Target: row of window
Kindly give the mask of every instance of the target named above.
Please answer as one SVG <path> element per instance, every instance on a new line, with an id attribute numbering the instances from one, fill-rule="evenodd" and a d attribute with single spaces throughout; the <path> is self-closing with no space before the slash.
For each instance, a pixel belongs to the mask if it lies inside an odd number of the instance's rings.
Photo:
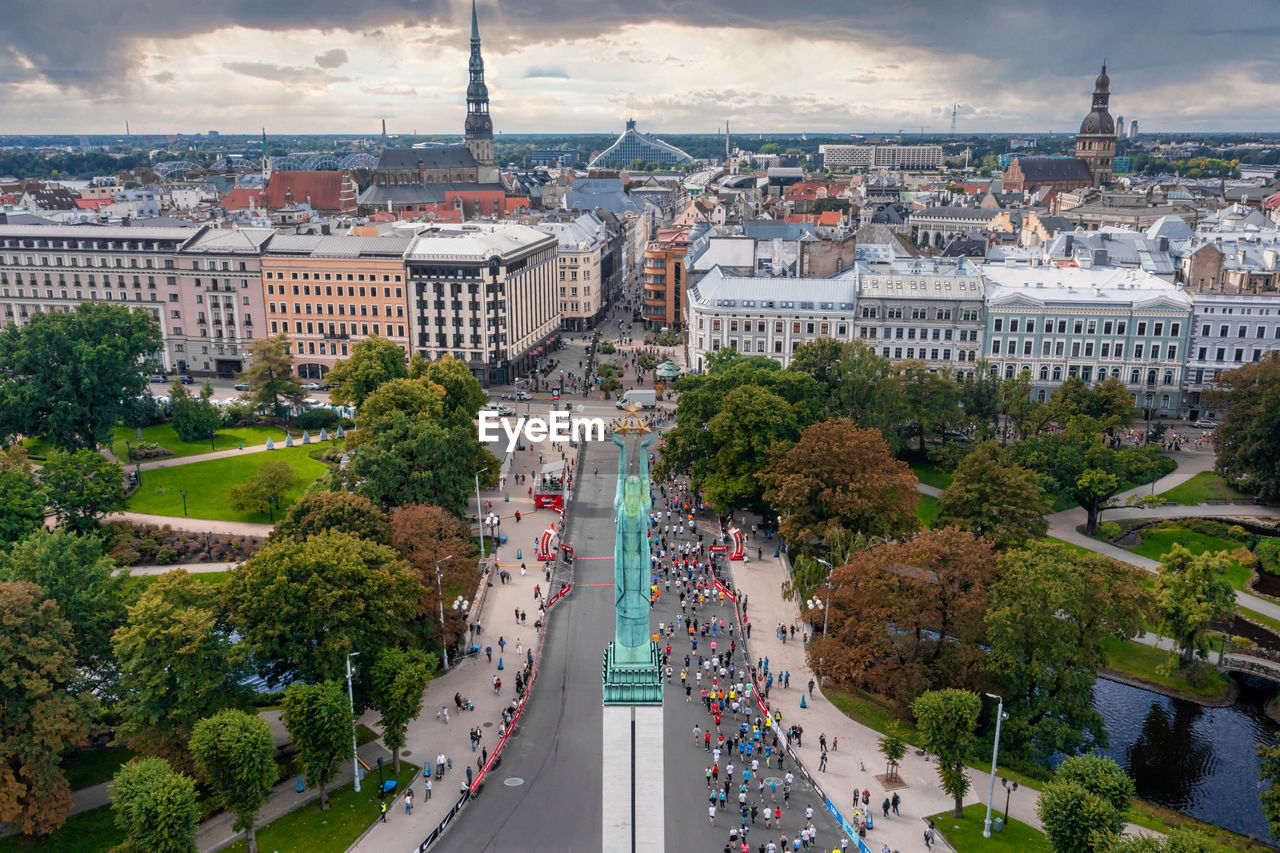
<path id="1" fill-rule="evenodd" d="M 1254 337 L 1257 339 L 1265 339 L 1267 327 L 1263 325 L 1258 325 L 1255 329 L 1255 333 Z M 1237 327 L 1237 333 L 1236 338 L 1243 339 L 1248 337 L 1248 328 L 1245 324 Z M 1201 337 L 1208 337 L 1212 336 L 1211 327 L 1208 323 L 1201 326 Z M 1219 332 L 1217 336 L 1224 338 L 1229 337 L 1229 326 L 1224 324 L 1219 327 Z M 1273 331 L 1275 340 L 1280 340 L 1280 326 L 1276 326 Z"/>
<path id="2" fill-rule="evenodd" d="M 1066 334 L 1069 322 L 1074 334 L 1098 334 L 1099 321 L 1095 319 L 1083 320 L 1056 319 L 1056 334 Z M 1101 333 L 1105 335 L 1126 335 L 1127 321 L 1102 320 L 1101 325 Z M 1006 326 L 1009 333 L 1018 333 L 1020 329 L 1020 318 L 1008 318 L 1007 325 L 1004 318 L 993 318 L 993 332 L 1004 332 Z M 1151 322 L 1152 336 L 1161 337 L 1165 335 L 1166 323 L 1162 321 Z M 1169 336 L 1178 337 L 1181 331 L 1181 322 L 1170 322 L 1167 327 Z M 1026 318 L 1021 330 L 1027 333 L 1034 333 L 1036 329 L 1036 321 L 1032 318 Z M 1137 336 L 1147 336 L 1148 321 L 1136 321 L 1136 332 Z M 1055 319 L 1046 318 L 1041 331 L 1046 334 L 1053 334 Z"/>
<path id="3" fill-rule="evenodd" d="M 324 288 L 323 296 L 353 297 L 357 296 L 366 297 L 366 286 L 349 286 L 339 285 L 335 295 L 333 286 L 327 284 Z M 292 285 L 292 295 L 312 295 L 311 285 Z M 266 291 L 268 295 L 285 295 L 285 285 L 267 284 Z M 369 287 L 367 295 L 374 298 L 378 297 L 378 287 Z M 392 287 L 383 287 L 383 298 L 392 298 Z M 403 292 L 401 287 L 394 288 L 395 298 L 402 298 Z M 317 297 L 321 295 L 321 286 L 317 284 L 314 293 Z M 395 278 L 399 282 L 399 275 Z M 360 280 L 365 276 L 361 275 Z"/>
<path id="4" fill-rule="evenodd" d="M 321 273 L 312 273 L 305 271 L 301 272 L 291 271 L 287 277 L 292 280 L 306 280 L 322 281 Z M 379 280 L 376 274 L 371 273 L 367 275 L 363 273 L 345 273 L 345 281 L 375 282 Z M 262 277 L 266 280 L 274 279 L 281 280 L 286 278 L 285 272 L 281 271 L 274 272 L 265 270 Z M 344 281 L 343 273 L 326 273 L 323 274 L 323 281 Z M 381 282 L 402 282 L 402 276 L 398 273 L 393 276 L 389 274 L 382 274 Z"/>
<path id="5" fill-rule="evenodd" d="M 314 313 L 312 303 L 298 303 L 294 302 L 292 313 L 297 314 L 335 315 L 335 303 L 318 303 L 314 305 Z M 357 305 L 351 304 L 336 303 L 336 316 L 357 316 Z M 379 306 L 375 304 L 371 305 L 360 304 L 358 316 L 379 316 Z M 289 307 L 287 302 L 268 302 L 268 313 L 289 313 Z M 395 316 L 404 316 L 404 304 L 396 304 Z M 384 316 L 393 316 L 392 305 L 384 305 Z"/>
<path id="6" fill-rule="evenodd" d="M 957 312 L 950 308 L 939 308 L 915 307 L 908 310 L 901 307 L 884 308 L 884 319 L 903 319 L 924 320 L 951 321 L 955 315 L 963 322 L 979 322 L 979 309 L 961 309 Z M 879 319 L 880 309 L 876 306 L 862 306 L 860 317 L 866 319 Z"/>
<path id="7" fill-rule="evenodd" d="M 126 265 L 124 258 L 109 258 L 98 256 L 95 264 L 93 256 L 85 257 L 82 264 L 80 258 L 73 256 L 66 259 L 56 255 L 50 264 L 50 258 L 46 256 L 40 257 L 37 265 L 35 256 L 0 256 L 0 262 L 16 266 L 31 266 L 107 267 L 156 268 L 161 266 L 153 263 L 152 258 L 143 258 L 141 264 L 138 258 L 130 258 Z M 164 259 L 162 268 L 175 269 L 175 262 L 171 259 Z M 214 269 L 212 260 L 208 269 Z M 224 262 L 223 269 L 228 269 Z M 245 269 L 243 262 L 240 268 Z"/>
<path id="8" fill-rule="evenodd" d="M 1097 344 L 1092 341 L 1071 341 L 1069 351 L 1071 357 L 1081 357 L 1092 358 L 1095 354 L 1095 345 L 1098 357 L 1105 359 L 1112 358 L 1119 360 L 1124 358 L 1125 344 L 1118 342 L 1104 342 Z M 1164 359 L 1177 360 L 1178 344 L 1163 345 L 1158 344 L 1150 344 L 1149 357 L 1154 360 Z M 992 355 L 1008 354 L 1017 355 L 1019 349 L 1017 340 L 991 339 L 990 345 Z M 1040 356 L 1066 357 L 1067 351 L 1066 342 L 1042 340 Z M 1021 354 L 1025 356 L 1033 355 L 1034 340 L 1025 338 L 1021 343 Z M 1139 343 L 1133 347 L 1133 357 L 1141 360 L 1148 351 L 1145 344 Z"/>
<path id="9" fill-rule="evenodd" d="M 327 330 L 324 323 L 314 324 L 310 322 L 294 321 L 294 334 L 317 334 L 332 337 L 357 335 L 366 336 L 370 335 L 370 324 L 366 323 L 359 324 L 359 332 L 357 332 L 357 324 L 351 323 L 349 329 L 347 323 L 329 324 Z M 280 332 L 289 333 L 289 321 L 274 321 L 270 323 L 272 335 Z M 392 336 L 392 328 L 396 329 L 396 336 L 405 337 L 405 325 L 395 325 L 387 323 L 385 327 L 387 336 Z M 372 323 L 373 335 L 382 335 L 383 324 Z"/>

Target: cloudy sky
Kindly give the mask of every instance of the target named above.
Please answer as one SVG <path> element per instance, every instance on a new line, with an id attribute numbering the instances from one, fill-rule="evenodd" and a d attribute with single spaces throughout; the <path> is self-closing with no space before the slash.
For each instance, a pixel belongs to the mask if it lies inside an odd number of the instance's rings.
<path id="1" fill-rule="evenodd" d="M 952 104 L 959 104 L 959 129 L 977 131 L 1074 132 L 1088 107 L 1094 77 L 1105 54 L 1112 80 L 1112 114 L 1139 119 L 1144 130 L 1280 130 L 1280 57 L 1273 48 L 1280 38 L 1276 0 L 1239 0 L 1210 15 L 1200 1 L 1022 0 L 1018 4 L 954 0 L 479 0 L 479 16 L 496 130 L 510 132 L 616 132 L 630 115 L 645 129 L 661 132 L 715 132 L 728 119 L 734 131 L 800 131 L 947 130 Z M 391 132 L 461 132 L 471 6 L 459 0 L 0 0 L 0 133 L 121 132 L 127 118 L 134 133 L 206 132 L 376 132 L 383 117 Z"/>

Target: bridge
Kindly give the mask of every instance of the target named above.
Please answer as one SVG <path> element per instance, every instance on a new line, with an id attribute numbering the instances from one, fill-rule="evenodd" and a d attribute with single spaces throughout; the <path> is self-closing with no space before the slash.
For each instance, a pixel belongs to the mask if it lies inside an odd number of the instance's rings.
<path id="1" fill-rule="evenodd" d="M 1262 677 L 1280 683 L 1280 661 L 1258 655 L 1246 654 L 1235 652 L 1224 652 L 1219 654 L 1218 663 L 1218 668 L 1225 671 L 1235 672 Z"/>

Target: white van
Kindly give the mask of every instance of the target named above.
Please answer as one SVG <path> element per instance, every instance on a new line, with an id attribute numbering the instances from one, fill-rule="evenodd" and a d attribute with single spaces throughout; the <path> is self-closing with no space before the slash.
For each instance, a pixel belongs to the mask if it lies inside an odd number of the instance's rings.
<path id="1" fill-rule="evenodd" d="M 644 409 L 654 409 L 656 406 L 656 393 L 654 390 L 638 389 L 633 389 L 625 392 L 618 400 L 616 406 L 618 409 L 622 409 L 634 403 L 639 405 Z"/>

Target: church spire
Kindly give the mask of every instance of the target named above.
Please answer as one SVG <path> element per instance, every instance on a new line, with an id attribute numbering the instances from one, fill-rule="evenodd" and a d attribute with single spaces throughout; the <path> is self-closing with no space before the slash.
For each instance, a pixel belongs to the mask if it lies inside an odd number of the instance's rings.
<path id="1" fill-rule="evenodd" d="M 475 0 L 472 1 L 472 21 L 471 38 L 472 42 L 480 42 L 477 13 Z"/>
<path id="2" fill-rule="evenodd" d="M 465 123 L 465 142 L 479 165 L 490 166 L 494 162 L 492 122 L 489 113 L 489 97 L 484 78 L 484 69 L 475 0 L 472 0 L 472 28 L 470 42 L 470 56 L 468 66 L 468 85 L 466 94 L 467 112 Z"/>

